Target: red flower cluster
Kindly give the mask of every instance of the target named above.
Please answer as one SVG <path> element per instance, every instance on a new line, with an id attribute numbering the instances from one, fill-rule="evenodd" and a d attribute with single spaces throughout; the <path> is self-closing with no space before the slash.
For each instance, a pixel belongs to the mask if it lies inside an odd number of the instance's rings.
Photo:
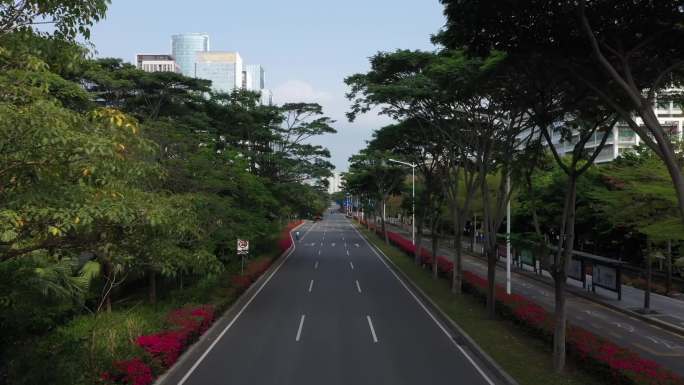
<path id="1" fill-rule="evenodd" d="M 569 326 L 567 335 L 568 351 L 579 359 L 587 366 L 591 366 L 612 376 L 615 383 L 646 385 L 684 385 L 684 379 L 662 367 L 656 362 L 642 358 L 637 353 L 614 344 L 582 328 L 574 326 Z M 507 294 L 503 286 L 495 285 L 495 296 L 505 314 L 512 316 L 515 321 L 537 331 L 547 337 L 551 337 L 553 333 L 554 323 L 551 315 L 547 310 L 528 299 L 518 294 Z M 463 277 L 466 285 L 470 287 L 475 294 L 482 296 L 486 295 L 488 284 L 487 279 L 469 271 L 464 271 Z M 388 237 L 392 243 L 408 254 L 413 255 L 415 249 L 411 242 L 397 233 L 389 232 Z M 450 273 L 454 267 L 450 260 L 438 255 L 437 262 L 439 271 L 443 273 Z M 433 258 L 425 249 L 421 249 L 421 260 L 423 264 L 431 265 Z"/>
<path id="2" fill-rule="evenodd" d="M 171 330 L 155 334 L 139 336 L 136 340 L 136 344 L 142 348 L 154 359 L 159 361 L 163 367 L 169 367 L 173 365 L 185 348 L 197 339 L 202 334 L 207 330 L 214 320 L 214 310 L 212 306 L 207 305 L 191 308 L 183 308 L 175 310 L 168 315 L 167 322 L 171 326 Z"/>
<path id="3" fill-rule="evenodd" d="M 139 336 L 134 343 L 139 346 L 148 354 L 143 357 L 138 357 L 128 360 L 116 362 L 111 372 L 104 372 L 101 376 L 102 383 L 107 384 L 147 385 L 153 383 L 154 375 L 152 368 L 147 362 L 155 363 L 155 367 L 167 368 L 173 365 L 183 351 L 210 327 L 214 320 L 214 308 L 209 304 L 196 307 L 188 307 L 174 310 L 166 317 L 170 330 L 154 334 Z"/>
<path id="4" fill-rule="evenodd" d="M 148 385 L 153 383 L 154 377 L 152 373 L 152 369 L 138 357 L 129 360 L 114 362 L 114 372 L 104 372 L 100 377 L 101 381 L 106 384 Z"/>
<path id="5" fill-rule="evenodd" d="M 279 249 L 282 253 L 283 252 L 287 251 L 293 244 L 290 232 L 296 227 L 300 225 L 304 221 L 298 220 L 300 221 L 296 221 L 290 222 L 282 232 L 278 243 Z"/>

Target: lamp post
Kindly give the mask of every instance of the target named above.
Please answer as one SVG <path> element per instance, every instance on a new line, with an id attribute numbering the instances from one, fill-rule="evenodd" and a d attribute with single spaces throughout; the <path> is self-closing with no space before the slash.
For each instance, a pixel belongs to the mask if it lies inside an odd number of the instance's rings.
<path id="1" fill-rule="evenodd" d="M 411 167 L 412 171 L 412 243 L 415 247 L 415 167 L 417 167 L 417 164 L 410 163 L 396 160 L 390 158 L 389 161 Z"/>
<path id="2" fill-rule="evenodd" d="M 507 199 L 506 218 L 507 223 L 506 228 L 506 256 L 507 254 L 506 263 L 506 288 L 507 294 L 511 294 L 511 231 L 511 202 L 510 191 L 511 189 L 510 172 L 507 173 L 506 188 Z"/>

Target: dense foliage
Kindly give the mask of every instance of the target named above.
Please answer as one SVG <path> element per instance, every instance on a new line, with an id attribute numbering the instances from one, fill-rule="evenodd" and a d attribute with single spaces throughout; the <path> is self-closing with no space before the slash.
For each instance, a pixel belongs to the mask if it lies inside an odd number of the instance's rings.
<path id="1" fill-rule="evenodd" d="M 118 59 L 91 59 L 87 50 L 69 39 L 88 30 L 88 26 L 103 16 L 107 2 L 0 2 L 0 225 L 0 362 L 26 339 L 43 334 L 80 315 L 110 310 L 147 287 L 151 304 L 172 287 L 184 287 L 206 277 L 219 275 L 235 257 L 236 238 L 251 239 L 253 254 L 272 249 L 275 235 L 291 218 L 313 216 L 326 207 L 325 180 L 332 168 L 328 150 L 310 143 L 311 137 L 335 132 L 332 121 L 324 115 L 320 105 L 309 103 L 292 103 L 281 106 L 260 105 L 258 93 L 237 90 L 228 94 L 210 92 L 210 82 L 173 73 L 146 73 Z M 30 21 L 55 16 L 55 31 L 51 34 L 35 32 Z M 8 14 L 16 18 L 12 26 Z"/>

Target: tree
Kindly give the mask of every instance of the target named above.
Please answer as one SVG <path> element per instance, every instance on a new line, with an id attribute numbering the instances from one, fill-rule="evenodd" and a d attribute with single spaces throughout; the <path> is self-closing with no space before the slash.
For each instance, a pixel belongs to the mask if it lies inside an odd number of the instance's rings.
<path id="1" fill-rule="evenodd" d="M 613 0 L 562 2 L 529 1 L 523 4 L 488 1 L 465 2 L 452 0 L 443 0 L 448 22 L 439 40 L 449 47 L 464 47 L 479 54 L 493 49 L 503 51 L 530 68 L 544 68 L 564 74 L 591 91 L 601 105 L 619 116 L 665 164 L 677 192 L 680 215 L 684 221 L 684 178 L 667 130 L 658 120 L 653 108 L 657 98 L 677 97 L 671 88 L 679 82 L 684 65 L 684 47 L 677 42 L 684 39 L 684 26 L 681 21 L 684 10 L 679 0 L 653 2 L 644 0 L 627 2 Z"/>
<path id="2" fill-rule="evenodd" d="M 48 25 L 54 28 L 54 34 L 60 38 L 73 39 L 79 34 L 89 39 L 91 26 L 104 17 L 110 0 L 1 0 L 0 5 L 0 35 L 35 28 L 42 25 Z"/>
<path id="3" fill-rule="evenodd" d="M 350 162 L 349 171 L 345 176 L 347 187 L 357 191 L 363 191 L 368 195 L 373 197 L 380 203 L 375 207 L 384 207 L 390 195 L 398 193 L 398 189 L 405 176 L 403 169 L 390 162 L 391 153 L 368 149 L 364 149 L 358 154 L 351 157 Z M 381 215 L 381 226 L 383 235 L 387 244 L 390 244 L 386 227 L 384 211 Z"/>

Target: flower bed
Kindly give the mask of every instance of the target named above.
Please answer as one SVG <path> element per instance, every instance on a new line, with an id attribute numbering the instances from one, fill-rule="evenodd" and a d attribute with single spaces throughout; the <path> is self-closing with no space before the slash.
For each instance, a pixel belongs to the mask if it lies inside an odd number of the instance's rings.
<path id="1" fill-rule="evenodd" d="M 664 368 L 654 361 L 642 358 L 637 353 L 613 343 L 583 328 L 570 325 L 567 331 L 567 349 L 569 354 L 582 364 L 584 368 L 590 369 L 604 377 L 612 384 L 653 385 L 684 385 L 684 379 L 676 374 Z M 552 341 L 554 327 L 553 314 L 530 300 L 518 294 L 507 294 L 503 286 L 495 285 L 499 313 L 544 339 Z M 468 271 L 464 271 L 464 285 L 466 291 L 485 300 L 488 284 L 487 279 Z M 415 248 L 410 241 L 397 233 L 388 232 L 388 238 L 397 247 L 410 256 L 414 256 Z M 453 269 L 453 264 L 447 257 L 437 256 L 436 260 L 439 271 L 444 276 L 449 276 Z M 433 258 L 430 252 L 421 247 L 421 263 L 432 266 Z"/>
<path id="2" fill-rule="evenodd" d="M 197 340 L 211 326 L 215 319 L 215 311 L 213 305 L 202 305 L 193 307 L 186 307 L 174 310 L 168 314 L 166 319 L 167 329 L 159 333 L 138 336 L 135 340 L 135 344 L 139 347 L 141 352 L 140 356 L 125 360 L 114 362 L 111 370 L 102 373 L 100 377 L 101 383 L 112 385 L 151 385 L 155 378 L 173 365 L 184 351 Z M 249 262 L 243 275 L 231 277 L 231 285 L 238 290 L 243 291 L 268 269 L 273 261 L 269 259 L 260 259 Z M 297 221 L 289 224 L 282 232 L 278 245 L 281 252 L 288 250 L 292 245 L 290 231 L 303 222 Z"/>
<path id="3" fill-rule="evenodd" d="M 182 352 L 202 335 L 214 321 L 214 308 L 210 305 L 201 305 L 203 306 L 181 308 L 170 312 L 167 317 L 168 330 L 155 334 L 138 336 L 135 340 L 135 344 L 141 348 L 142 352 L 141 356 L 126 360 L 115 362 L 111 371 L 104 372 L 101 376 L 102 382 L 106 384 L 117 384 L 146 385 L 151 384 L 156 376 L 174 364 Z"/>

